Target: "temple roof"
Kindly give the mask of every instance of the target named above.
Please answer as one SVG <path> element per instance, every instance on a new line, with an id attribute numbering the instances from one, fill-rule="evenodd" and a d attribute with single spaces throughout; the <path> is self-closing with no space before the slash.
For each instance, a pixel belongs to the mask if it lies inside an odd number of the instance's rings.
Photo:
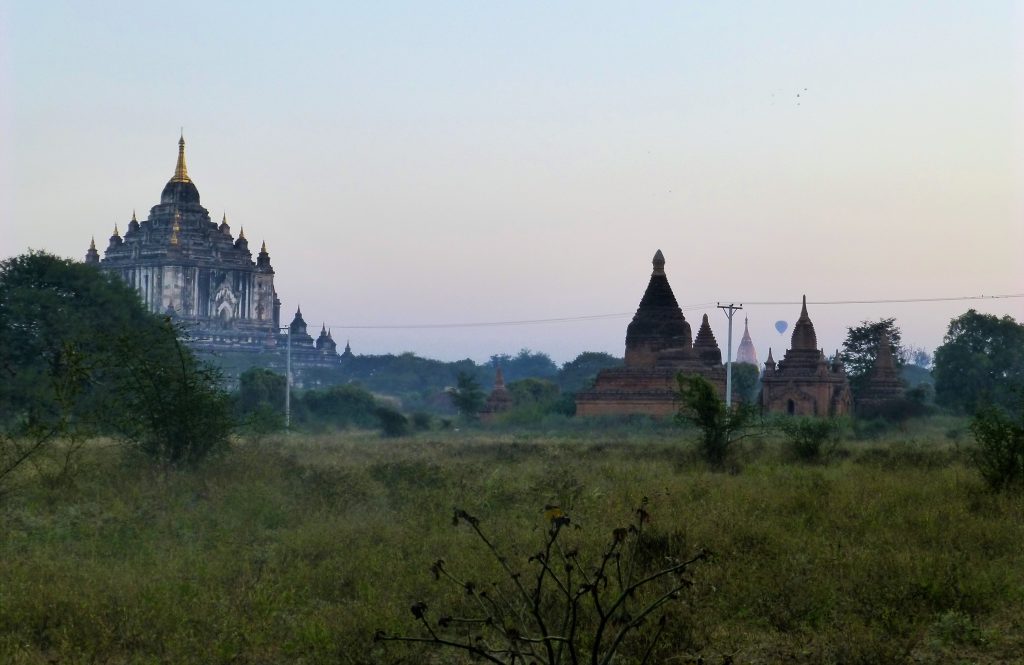
<path id="1" fill-rule="evenodd" d="M 179 140 L 178 156 L 174 174 L 165 186 L 161 194 L 161 203 L 189 203 L 200 204 L 200 199 L 198 189 L 188 176 L 185 159 L 184 143 L 183 135 Z"/>
<path id="2" fill-rule="evenodd" d="M 756 351 L 749 333 L 748 322 L 746 318 L 744 320 L 744 332 L 738 349 L 737 358 L 737 363 L 744 363 L 758 365 L 758 361 Z"/>
<path id="3" fill-rule="evenodd" d="M 816 335 L 813 324 L 810 319 L 807 311 L 806 302 L 806 294 L 803 297 L 801 313 L 794 327 L 791 339 L 791 349 L 798 350 L 818 350 Z"/>
<path id="4" fill-rule="evenodd" d="M 674 295 L 664 270 L 665 258 L 659 249 L 652 260 L 653 270 L 649 283 L 636 312 L 627 329 L 626 341 L 627 347 L 643 338 L 655 337 L 664 340 L 663 348 L 686 346 L 690 344 L 690 330 Z"/>
<path id="5" fill-rule="evenodd" d="M 695 339 L 693 343 L 693 350 L 701 359 L 708 362 L 721 364 L 721 352 L 710 326 L 708 315 L 704 314 L 702 318 L 702 322 Z"/>

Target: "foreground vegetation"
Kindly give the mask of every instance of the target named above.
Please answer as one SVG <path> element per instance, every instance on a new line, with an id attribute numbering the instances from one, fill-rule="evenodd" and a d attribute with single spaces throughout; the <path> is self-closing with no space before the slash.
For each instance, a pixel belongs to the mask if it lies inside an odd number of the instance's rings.
<path id="1" fill-rule="evenodd" d="M 822 464 L 797 464 L 780 440 L 744 440 L 727 473 L 709 471 L 696 452 L 696 433 L 658 427 L 553 435 L 473 432 L 427 432 L 396 441 L 359 433 L 267 438 L 258 444 L 241 440 L 232 452 L 193 472 L 156 467 L 97 440 L 88 444 L 73 475 L 45 476 L 45 463 L 24 473 L 43 473 L 0 504 L 0 661 L 14 663 L 83 662 L 134 663 L 389 663 L 460 662 L 461 654 L 372 639 L 378 629 L 394 635 L 420 634 L 409 607 L 420 600 L 439 612 L 462 602 L 461 590 L 435 580 L 429 571 L 436 560 L 482 583 L 500 576 L 493 558 L 467 530 L 451 526 L 453 505 L 477 515 L 496 545 L 522 563 L 540 547 L 548 527 L 544 507 L 557 504 L 580 528 L 567 533 L 583 551 L 597 556 L 614 528 L 624 526 L 644 495 L 650 515 L 643 542 L 652 564 L 707 548 L 712 558 L 691 571 L 693 584 L 672 607 L 653 662 L 842 662 L 1013 662 L 1024 650 L 1024 500 L 1020 493 L 991 493 L 967 461 L 963 421 L 916 422 L 873 441 L 846 441 Z"/>

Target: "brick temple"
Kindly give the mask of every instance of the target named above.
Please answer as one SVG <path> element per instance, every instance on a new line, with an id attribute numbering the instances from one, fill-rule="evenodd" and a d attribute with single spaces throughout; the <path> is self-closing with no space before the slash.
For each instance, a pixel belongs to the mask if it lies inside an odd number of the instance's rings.
<path id="1" fill-rule="evenodd" d="M 853 402 L 847 375 L 837 352 L 831 364 L 826 360 L 823 350 L 818 349 L 815 329 L 807 311 L 806 296 L 804 296 L 800 316 L 794 327 L 791 339 L 791 347 L 785 354 L 784 359 L 776 364 L 770 348 L 762 376 L 761 405 L 764 411 L 793 415 L 826 416 L 846 415 L 851 413 Z"/>
<path id="2" fill-rule="evenodd" d="M 661 417 L 674 415 L 677 411 L 678 374 L 703 376 L 713 384 L 724 399 L 726 374 L 721 358 L 722 354 L 705 314 L 695 340 L 691 335 L 691 329 L 677 302 L 664 269 L 666 260 L 659 249 L 653 259 L 653 270 L 646 290 L 626 333 L 624 366 L 602 370 L 597 376 L 594 387 L 576 395 L 577 415 L 583 416 L 639 414 Z"/>
<path id="3" fill-rule="evenodd" d="M 858 415 L 868 417 L 884 413 L 887 407 L 903 398 L 905 394 L 905 384 L 900 375 L 888 336 L 883 332 L 879 342 L 877 353 L 871 369 L 868 374 L 867 381 L 863 391 L 856 401 L 856 408 Z"/>

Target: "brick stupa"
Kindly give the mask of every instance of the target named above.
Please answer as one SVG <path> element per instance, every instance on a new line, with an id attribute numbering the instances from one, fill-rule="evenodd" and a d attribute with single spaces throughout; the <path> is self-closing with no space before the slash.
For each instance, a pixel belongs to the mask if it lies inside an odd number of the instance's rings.
<path id="1" fill-rule="evenodd" d="M 863 392 L 856 401 L 856 408 L 859 416 L 873 416 L 884 412 L 889 405 L 903 398 L 905 390 L 905 385 L 900 375 L 888 336 L 883 332 L 879 342 L 877 353 L 871 369 Z"/>
<path id="2" fill-rule="evenodd" d="M 503 372 L 500 366 L 497 366 L 496 371 L 494 386 L 485 403 L 480 413 L 480 417 L 484 422 L 488 422 L 494 419 L 497 414 L 507 411 L 513 407 L 513 398 L 507 389 L 504 381 Z"/>
<path id="3" fill-rule="evenodd" d="M 721 353 L 705 314 L 695 342 L 691 335 L 691 330 L 676 300 L 664 270 L 665 258 L 659 249 L 654 257 L 650 281 L 626 333 L 624 366 L 602 370 L 597 376 L 594 387 L 577 395 L 577 416 L 640 414 L 662 417 L 674 415 L 678 410 L 676 395 L 678 389 L 677 374 L 698 374 L 709 380 L 725 398 L 725 370 L 721 362 Z"/>
<path id="4" fill-rule="evenodd" d="M 761 406 L 764 411 L 795 415 L 830 416 L 850 414 L 852 407 L 852 397 L 846 372 L 837 353 L 831 366 L 817 345 L 816 332 L 807 312 L 806 299 L 804 295 L 800 316 L 794 327 L 791 339 L 791 347 L 786 353 L 784 359 L 776 365 L 770 349 L 762 377 Z"/>

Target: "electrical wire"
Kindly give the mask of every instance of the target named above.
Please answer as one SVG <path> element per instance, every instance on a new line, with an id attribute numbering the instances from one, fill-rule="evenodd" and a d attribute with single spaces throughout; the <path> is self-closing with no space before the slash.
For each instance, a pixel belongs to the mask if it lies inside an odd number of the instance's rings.
<path id="1" fill-rule="evenodd" d="M 568 323 L 615 319 L 630 317 L 633 313 L 627 312 L 538 319 L 483 322 L 439 323 L 375 325 L 324 324 L 333 329 L 355 330 L 422 329 L 486 328 Z M 808 301 L 808 305 L 842 305 L 875 304 L 920 303 L 1024 298 L 1024 293 L 1010 294 L 964 296 L 926 298 L 835 300 Z M 736 302 L 746 306 L 800 305 L 803 301 L 751 301 L 736 300 L 723 302 Z M 681 310 L 690 311 L 709 308 L 719 304 L 715 302 L 708 302 L 681 306 Z"/>

